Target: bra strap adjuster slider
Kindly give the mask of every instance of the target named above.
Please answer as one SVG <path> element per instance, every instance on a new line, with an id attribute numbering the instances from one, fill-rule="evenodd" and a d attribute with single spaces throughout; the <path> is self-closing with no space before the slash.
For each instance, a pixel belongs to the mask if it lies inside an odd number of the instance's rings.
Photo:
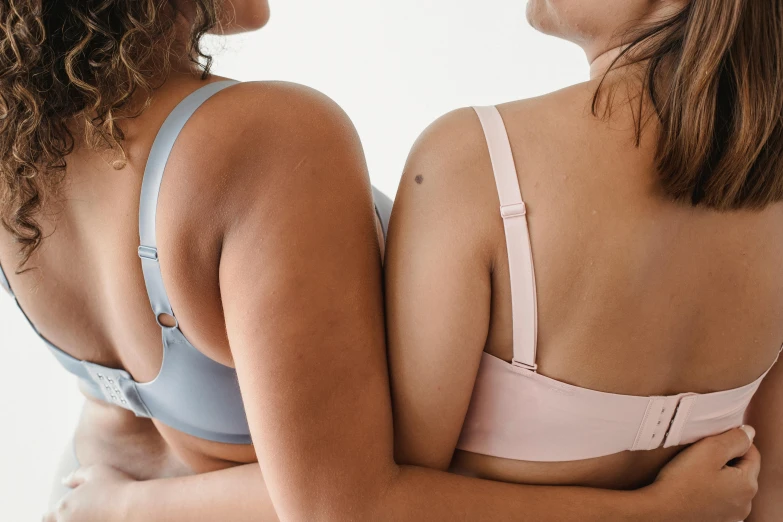
<path id="1" fill-rule="evenodd" d="M 516 203 L 515 204 L 503 205 L 500 207 L 500 211 L 501 215 L 504 219 L 523 216 L 526 215 L 526 206 L 524 202 Z"/>
<path id="2" fill-rule="evenodd" d="M 138 248 L 138 256 L 143 259 L 148 259 L 156 261 L 158 260 L 158 253 L 156 248 L 152 247 L 144 246 L 143 245 Z"/>

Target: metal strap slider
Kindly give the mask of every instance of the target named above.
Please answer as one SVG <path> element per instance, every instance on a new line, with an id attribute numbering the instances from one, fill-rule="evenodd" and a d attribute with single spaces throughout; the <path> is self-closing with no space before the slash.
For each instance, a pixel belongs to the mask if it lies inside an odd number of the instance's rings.
<path id="1" fill-rule="evenodd" d="M 143 245 L 138 247 L 138 256 L 143 259 L 148 259 L 158 261 L 158 253 L 156 248 L 152 247 L 144 246 Z"/>

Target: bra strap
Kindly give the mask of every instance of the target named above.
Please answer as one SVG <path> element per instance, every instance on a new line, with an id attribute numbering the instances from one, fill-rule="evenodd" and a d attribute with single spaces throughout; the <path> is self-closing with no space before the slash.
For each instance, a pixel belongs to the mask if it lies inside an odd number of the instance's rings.
<path id="1" fill-rule="evenodd" d="M 230 80 L 211 83 L 200 88 L 188 96 L 176 106 L 166 119 L 157 134 L 150 152 L 145 169 L 141 192 L 139 216 L 140 243 L 138 254 L 141 260 L 145 283 L 151 305 L 157 321 L 161 328 L 160 318 L 161 314 L 174 315 L 164 285 L 160 268 L 156 239 L 156 218 L 158 198 L 166 164 L 176 139 L 190 117 L 206 100 L 223 89 L 238 82 Z"/>
<path id="2" fill-rule="evenodd" d="M 533 371 L 537 370 L 536 359 L 537 335 L 537 301 L 532 252 L 526 215 L 526 207 L 522 199 L 515 164 L 506 129 L 501 115 L 495 106 L 488 107 L 474 107 L 483 127 L 490 155 L 500 203 L 500 213 L 503 219 L 508 255 L 512 302 L 513 340 L 513 365 Z"/>

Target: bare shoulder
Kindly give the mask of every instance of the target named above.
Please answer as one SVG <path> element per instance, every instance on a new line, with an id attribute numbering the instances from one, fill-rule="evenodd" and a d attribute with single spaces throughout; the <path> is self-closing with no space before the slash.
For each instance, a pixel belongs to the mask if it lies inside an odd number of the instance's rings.
<path id="1" fill-rule="evenodd" d="M 594 130 L 603 125 L 602 120 L 594 115 L 592 109 L 593 98 L 598 87 L 598 81 L 588 81 L 536 97 L 505 103 L 498 106 L 510 133 L 519 132 L 527 136 L 544 134 L 547 139 L 568 139 L 573 134 L 590 128 Z"/>
<path id="2" fill-rule="evenodd" d="M 336 103 L 320 92 L 300 85 L 282 82 L 248 82 L 229 87 L 210 98 L 193 116 L 185 128 L 172 155 L 172 169 L 180 173 L 181 191 L 190 196 L 181 203 L 188 208 L 211 208 L 216 210 L 211 219 L 223 220 L 226 227 L 236 216 L 267 212 L 274 213 L 298 201 L 303 204 L 317 197 L 328 201 L 332 195 L 335 205 L 342 199 L 357 203 L 363 200 L 370 201 L 370 186 L 361 144 L 351 120 Z"/>
<path id="3" fill-rule="evenodd" d="M 551 160 L 560 157 L 564 159 L 578 159 L 587 150 L 591 150 L 600 156 L 602 152 L 626 150 L 635 142 L 635 118 L 632 113 L 635 105 L 622 85 L 616 86 L 604 85 L 595 107 L 593 103 L 601 83 L 599 79 L 578 84 L 537 97 L 506 103 L 498 106 L 514 145 L 528 157 L 541 153 Z"/>
<path id="4" fill-rule="evenodd" d="M 360 142 L 351 121 L 338 105 L 320 92 L 294 84 L 257 82 L 233 85 L 212 96 L 193 114 L 177 140 L 167 164 L 158 207 L 158 241 L 165 249 L 164 279 L 168 281 L 170 295 L 186 325 L 198 324 L 203 331 L 207 316 L 212 322 L 209 328 L 219 340 L 212 343 L 225 346 L 223 319 L 223 284 L 230 279 L 234 295 L 243 286 L 257 289 L 257 282 L 274 274 L 280 282 L 305 274 L 317 275 L 311 267 L 298 272 L 295 267 L 307 264 L 309 255 L 327 265 L 330 260 L 377 262 L 379 256 L 369 179 Z"/>
<path id="5" fill-rule="evenodd" d="M 499 200 L 486 137 L 477 114 L 473 108 L 461 108 L 444 115 L 429 126 L 417 140 L 408 159 L 396 200 L 389 241 L 390 256 L 394 256 L 397 249 L 395 242 L 409 241 L 413 230 L 420 230 L 424 226 L 439 227 L 438 237 L 458 248 L 480 249 L 492 256 L 501 251 L 504 240 L 502 224 L 498 210 Z M 589 107 L 594 86 L 591 82 L 571 87 L 540 97 L 516 101 L 497 106 L 509 136 L 524 197 L 535 196 L 540 187 L 552 187 L 552 183 L 539 183 L 541 177 L 559 170 L 558 157 L 578 155 L 580 149 L 567 146 L 588 133 L 587 128 L 595 123 Z"/>
<path id="6" fill-rule="evenodd" d="M 472 108 L 461 108 L 442 116 L 424 131 L 412 149 L 403 179 L 403 185 L 419 184 L 423 186 L 425 181 L 429 181 L 430 185 L 438 185 L 437 190 L 449 190 L 451 194 L 462 192 L 475 196 L 476 189 L 487 184 L 481 182 L 493 178 L 486 138 L 477 115 Z M 539 97 L 515 101 L 497 106 L 512 142 L 526 141 L 533 144 L 538 141 L 569 140 L 569 136 L 582 131 L 581 127 L 589 125 L 592 118 L 590 105 L 593 82 L 574 86 Z"/>
<path id="7" fill-rule="evenodd" d="M 283 167 L 292 161 L 298 162 L 314 156 L 325 149 L 332 149 L 336 153 L 345 152 L 346 146 L 353 152 L 360 152 L 356 131 L 349 117 L 337 104 L 325 95 L 313 89 L 297 84 L 282 82 L 247 82 L 233 86 L 214 96 L 194 118 L 193 125 L 195 131 L 210 136 L 212 145 L 208 150 L 215 152 L 215 159 L 239 171 L 248 160 L 268 166 L 277 164 Z"/>
<path id="8" fill-rule="evenodd" d="M 427 190 L 441 190 L 449 187 L 454 190 L 459 188 L 460 180 L 467 182 L 474 177 L 473 172 L 489 157 L 484 136 L 476 112 L 471 108 L 460 108 L 442 116 L 426 128 L 416 141 L 410 153 L 403 176 L 402 185 L 412 182 Z"/>
<path id="9" fill-rule="evenodd" d="M 324 94 L 314 89 L 293 82 L 246 82 L 238 84 L 225 91 L 223 96 L 215 96 L 211 109 L 205 110 L 205 115 L 214 117 L 213 121 L 224 121 L 230 125 L 246 131 L 264 132 L 283 133 L 291 133 L 286 137 L 308 139 L 315 137 L 326 138 L 332 137 L 332 133 L 327 134 L 322 131 L 341 129 L 345 132 L 353 133 L 354 129 L 349 118 L 339 105 Z"/>
<path id="10" fill-rule="evenodd" d="M 414 237 L 422 236 L 425 242 L 439 244 L 444 248 L 483 249 L 493 242 L 493 231 L 496 227 L 495 214 L 484 210 L 496 207 L 497 199 L 488 148 L 478 116 L 472 108 L 460 108 L 441 117 L 424 130 L 412 148 L 404 170 L 395 202 L 389 238 L 389 250 L 392 257 L 398 252 L 400 244 L 412 241 Z"/>

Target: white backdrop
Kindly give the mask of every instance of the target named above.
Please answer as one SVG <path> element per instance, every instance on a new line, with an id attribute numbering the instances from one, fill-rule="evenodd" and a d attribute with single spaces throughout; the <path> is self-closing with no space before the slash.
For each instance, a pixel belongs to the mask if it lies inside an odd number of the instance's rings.
<path id="1" fill-rule="evenodd" d="M 255 34 L 210 40 L 210 47 L 217 51 L 215 73 L 241 80 L 287 80 L 312 86 L 336 100 L 352 118 L 361 134 L 374 184 L 391 195 L 395 193 L 406 155 L 419 133 L 437 117 L 457 107 L 497 103 L 541 94 L 587 79 L 588 67 L 578 47 L 535 33 L 526 23 L 524 0 L 398 0 L 390 3 L 377 0 L 342 0 L 333 3 L 320 0 L 272 1 L 272 19 L 268 27 Z M 0 295 L 0 522 L 39 521 L 46 501 L 53 468 L 74 427 L 81 402 L 74 380 L 61 369 L 34 335 L 5 294 Z"/>

